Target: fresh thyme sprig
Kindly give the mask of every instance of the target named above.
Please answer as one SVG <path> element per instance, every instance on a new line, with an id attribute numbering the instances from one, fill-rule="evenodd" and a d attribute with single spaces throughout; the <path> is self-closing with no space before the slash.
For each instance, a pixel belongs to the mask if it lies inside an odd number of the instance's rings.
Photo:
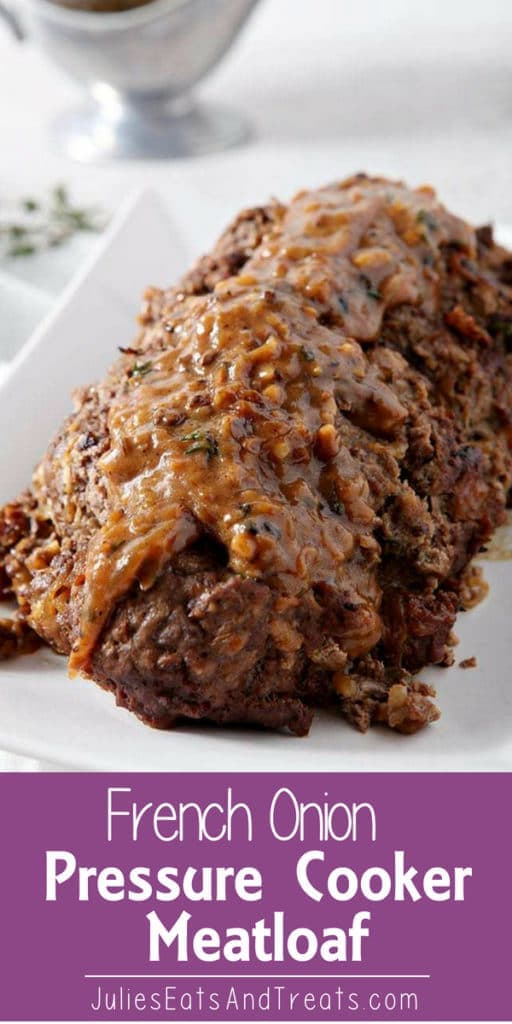
<path id="1" fill-rule="evenodd" d="M 13 259 L 32 255 L 40 251 L 60 246 L 79 232 L 99 232 L 105 227 L 106 219 L 96 209 L 75 206 L 71 201 L 68 190 L 64 185 L 57 185 L 51 189 L 47 197 L 40 199 L 26 197 L 12 203 L 0 202 L 0 258 Z"/>
<path id="2" fill-rule="evenodd" d="M 185 442 L 194 441 L 185 451 L 185 455 L 193 454 L 200 452 L 205 453 L 208 462 L 216 456 L 219 451 L 218 442 L 211 434 L 200 431 L 192 431 L 194 432 L 182 436 L 181 440 Z"/>
<path id="3" fill-rule="evenodd" d="M 145 376 L 152 371 L 153 367 L 153 363 L 151 359 L 145 362 L 136 361 L 133 366 L 129 372 L 129 375 L 131 378 L 138 377 L 140 378 Z"/>

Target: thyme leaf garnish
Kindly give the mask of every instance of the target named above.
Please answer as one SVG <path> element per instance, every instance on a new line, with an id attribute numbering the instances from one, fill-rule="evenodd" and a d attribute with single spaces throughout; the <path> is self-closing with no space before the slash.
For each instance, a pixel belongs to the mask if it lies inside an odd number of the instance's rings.
<path id="1" fill-rule="evenodd" d="M 343 515 L 345 512 L 345 507 L 343 503 L 337 497 L 333 497 L 330 502 L 330 506 L 333 512 L 338 515 Z"/>
<path id="2" fill-rule="evenodd" d="M 378 288 L 374 286 L 370 279 L 365 275 L 361 275 L 361 279 L 366 289 L 368 296 L 378 301 L 382 299 L 382 295 Z"/>
<path id="3" fill-rule="evenodd" d="M 107 220 L 95 209 L 75 206 L 72 202 L 67 187 L 61 184 L 52 188 L 47 196 L 41 200 L 30 196 L 11 202 L 0 202 L 0 258 L 15 259 L 60 246 L 77 234 L 83 232 L 97 232 L 102 230 Z"/>
<path id="4" fill-rule="evenodd" d="M 207 462 L 218 455 L 219 450 L 217 441 L 212 435 L 203 433 L 200 431 L 195 431 L 187 435 L 182 436 L 181 441 L 194 441 L 194 443 L 184 451 L 186 455 L 202 452 L 206 454 Z"/>
<path id="5" fill-rule="evenodd" d="M 416 220 L 417 222 L 425 225 L 429 230 L 434 231 L 438 229 L 438 223 L 435 217 L 429 211 L 424 209 L 420 209 L 416 215 Z"/>
<path id="6" fill-rule="evenodd" d="M 153 364 L 151 360 L 141 363 L 140 364 L 137 360 L 129 372 L 129 375 L 131 378 L 136 377 L 140 378 L 145 376 L 150 373 L 153 368 Z"/>
<path id="7" fill-rule="evenodd" d="M 201 439 L 204 437 L 204 433 L 197 430 L 182 436 L 181 439 L 183 441 L 196 441 Z"/>

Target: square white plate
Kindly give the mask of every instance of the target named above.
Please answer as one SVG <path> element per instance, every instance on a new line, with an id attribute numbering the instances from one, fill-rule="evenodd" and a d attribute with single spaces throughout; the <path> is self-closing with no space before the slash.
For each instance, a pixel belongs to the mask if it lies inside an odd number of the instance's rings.
<path id="1" fill-rule="evenodd" d="M 374 729 L 362 737 L 336 716 L 318 715 L 308 738 L 302 739 L 244 729 L 220 729 L 190 725 L 167 733 L 151 730 L 126 711 L 116 708 L 112 697 L 84 679 L 68 680 L 65 661 L 47 649 L 0 665 L 0 747 L 71 768 L 119 770 L 423 770 L 512 769 L 512 635 L 509 609 L 512 602 L 512 560 L 486 562 L 486 576 L 491 586 L 490 597 L 476 609 L 459 617 L 457 659 L 477 655 L 478 669 L 425 670 L 420 677 L 437 685 L 442 713 L 441 721 L 413 737 L 404 737 L 383 729 Z M 116 355 L 117 346 L 127 344 L 135 333 L 134 320 L 142 291 L 148 283 L 167 285 L 185 269 L 185 255 L 164 207 L 152 192 L 142 192 L 116 220 L 95 255 L 15 360 L 0 390 L 0 435 L 3 440 L 0 503 L 10 499 L 25 487 L 50 437 L 70 408 L 69 394 L 74 387 L 97 378 Z"/>

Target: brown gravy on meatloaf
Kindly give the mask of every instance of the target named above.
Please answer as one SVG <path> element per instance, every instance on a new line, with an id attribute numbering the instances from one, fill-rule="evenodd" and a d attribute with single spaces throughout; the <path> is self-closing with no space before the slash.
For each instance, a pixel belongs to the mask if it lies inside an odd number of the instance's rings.
<path id="1" fill-rule="evenodd" d="M 370 651 L 381 638 L 380 589 L 376 576 L 380 549 L 374 535 L 376 519 L 366 475 L 339 436 L 339 414 L 369 433 L 376 455 L 398 452 L 409 409 L 386 383 L 386 367 L 367 360 L 363 344 L 377 338 L 385 311 L 406 302 L 434 312 L 439 303 L 438 249 L 453 243 L 470 257 L 475 255 L 475 234 L 465 223 L 447 213 L 428 188 L 411 191 L 388 182 L 366 181 L 363 189 L 357 179 L 317 191 L 300 193 L 276 222 L 239 275 L 219 282 L 210 296 L 179 296 L 155 331 L 154 353 L 138 358 L 125 354 L 118 367 L 119 385 L 109 416 L 110 445 L 98 464 L 108 487 L 108 516 L 89 544 L 84 574 L 80 637 L 71 654 L 71 669 L 88 671 L 94 645 L 117 600 L 137 581 L 142 588 L 150 588 L 166 563 L 205 532 L 223 545 L 230 568 L 242 577 L 265 580 L 287 602 L 296 602 L 309 588 L 334 586 L 345 594 L 346 606 L 354 610 L 337 642 L 353 658 Z"/>

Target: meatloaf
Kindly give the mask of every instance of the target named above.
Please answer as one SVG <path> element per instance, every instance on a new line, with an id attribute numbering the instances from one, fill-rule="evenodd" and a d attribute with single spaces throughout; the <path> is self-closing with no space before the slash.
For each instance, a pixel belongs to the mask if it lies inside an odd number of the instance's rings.
<path id="1" fill-rule="evenodd" d="M 511 437 L 512 397 L 512 256 L 494 243 L 490 228 L 476 230 L 444 209 L 429 186 L 410 190 L 400 183 L 358 175 L 318 190 L 300 192 L 287 206 L 277 202 L 241 213 L 215 246 L 174 288 L 146 292 L 138 337 L 120 356 L 104 380 L 75 394 L 75 407 L 34 473 L 30 489 L 0 513 L 0 587 L 18 601 L 16 649 L 24 626 L 69 659 L 71 673 L 81 673 L 115 694 L 116 700 L 153 726 L 168 728 L 181 720 L 204 719 L 219 723 L 250 723 L 307 734 L 315 707 L 335 707 L 362 731 L 375 721 L 409 734 L 439 717 L 433 691 L 416 677 L 423 665 L 451 663 L 455 614 L 476 587 L 471 561 L 504 516 L 512 480 Z"/>

